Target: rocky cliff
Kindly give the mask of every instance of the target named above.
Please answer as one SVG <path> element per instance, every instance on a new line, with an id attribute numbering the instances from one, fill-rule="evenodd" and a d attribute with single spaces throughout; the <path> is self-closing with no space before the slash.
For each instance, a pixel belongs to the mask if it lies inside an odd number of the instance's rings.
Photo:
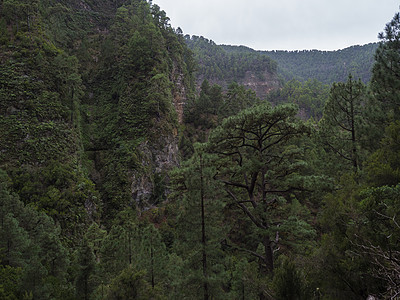
<path id="1" fill-rule="evenodd" d="M 0 30 L 0 94 L 2 98 L 0 104 L 0 166 L 10 174 L 14 190 L 25 202 L 58 216 L 63 228 L 69 227 L 77 214 L 81 219 L 98 218 L 110 221 L 120 211 L 129 206 L 145 209 L 154 205 L 165 198 L 168 171 L 179 164 L 178 145 L 178 125 L 183 119 L 183 107 L 192 89 L 192 73 L 188 67 L 192 55 L 181 36 L 169 25 L 167 16 L 158 6 L 143 0 L 122 1 L 72 1 L 60 0 L 55 3 L 51 1 L 42 1 L 38 7 L 29 11 L 19 10 L 10 1 L 6 7 L 0 6 Z"/>
<path id="2" fill-rule="evenodd" d="M 218 45 L 212 41 L 203 37 L 191 36 L 186 35 L 186 42 L 190 49 L 192 49 L 199 64 L 196 74 L 196 84 L 198 89 L 206 78 L 211 84 L 217 84 L 226 89 L 229 84 L 233 82 L 243 85 L 256 92 L 259 98 L 264 99 L 269 92 L 281 87 L 281 81 L 277 73 L 277 64 L 266 55 L 245 47 L 241 47 Z"/>
<path id="3" fill-rule="evenodd" d="M 256 94 L 260 99 L 264 99 L 268 93 L 272 91 L 280 88 L 281 82 L 276 74 L 266 71 L 265 70 L 261 76 L 256 74 L 252 71 L 247 71 L 244 79 L 239 83 L 252 90 L 256 92 Z"/>

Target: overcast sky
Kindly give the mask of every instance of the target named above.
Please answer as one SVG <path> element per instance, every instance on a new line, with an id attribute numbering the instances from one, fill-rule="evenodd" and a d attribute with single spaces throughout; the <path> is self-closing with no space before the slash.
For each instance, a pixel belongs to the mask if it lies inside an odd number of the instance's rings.
<path id="1" fill-rule="evenodd" d="M 399 10 L 400 1 L 396 0 L 153 0 L 153 3 L 159 5 L 167 14 L 174 28 L 180 27 L 185 34 L 204 36 L 219 44 L 245 45 L 258 50 L 300 50 L 307 49 L 330 50 L 342 49 L 352 45 L 360 45 L 378 41 L 377 37 L 378 33 L 383 31 L 385 26 Z"/>

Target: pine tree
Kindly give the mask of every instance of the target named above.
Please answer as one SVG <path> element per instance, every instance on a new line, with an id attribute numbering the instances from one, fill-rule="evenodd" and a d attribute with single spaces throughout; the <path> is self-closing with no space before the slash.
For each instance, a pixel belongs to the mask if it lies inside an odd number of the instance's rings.
<path id="1" fill-rule="evenodd" d="M 320 131 L 323 143 L 328 153 L 338 157 L 343 161 L 351 166 L 356 173 L 361 166 L 362 158 L 360 146 L 362 138 L 361 134 L 363 126 L 365 127 L 363 110 L 366 103 L 366 86 L 359 80 L 355 82 L 350 74 L 346 83 L 336 83 L 332 86 L 329 98 L 325 106 L 323 118 L 320 123 L 321 130 Z"/>
<path id="2" fill-rule="evenodd" d="M 104 239 L 101 245 L 100 255 L 101 259 L 99 267 L 99 272 L 104 283 L 108 283 L 128 266 L 134 263 L 135 249 L 135 243 L 139 243 L 136 215 L 135 211 L 131 208 L 128 208 L 119 213 L 107 235 Z"/>
<path id="3" fill-rule="evenodd" d="M 7 272 L 18 274 L 20 284 L 16 293 L 20 298 L 25 293 L 30 294 L 34 297 L 40 299 L 52 298 L 57 299 L 68 298 L 71 285 L 67 280 L 66 274 L 69 263 L 67 251 L 60 241 L 61 230 L 50 217 L 43 213 L 36 211 L 32 206 L 26 206 L 14 195 L 9 192 L 8 183 L 9 180 L 6 174 L 0 169 L 0 251 L 2 258 L 2 264 Z"/>
<path id="4" fill-rule="evenodd" d="M 220 184 L 212 179 L 216 171 L 209 154 L 204 153 L 204 146 L 197 144 L 195 153 L 190 160 L 186 161 L 182 166 L 173 176 L 173 185 L 177 207 L 180 211 L 177 222 L 177 238 L 174 247 L 183 260 L 183 265 L 180 292 L 187 297 L 209 299 L 221 297 L 224 275 L 223 256 L 221 250 L 221 243 L 226 232 L 227 228 L 222 226 L 223 222 L 223 204 L 220 200 Z"/>
<path id="5" fill-rule="evenodd" d="M 138 270 L 142 270 L 146 271 L 146 278 L 152 288 L 153 289 L 157 288 L 168 292 L 166 288 L 169 283 L 168 280 L 173 280 L 168 273 L 168 266 L 169 254 L 164 243 L 163 242 L 160 233 L 152 223 L 139 229 L 138 238 L 135 244 L 135 249 L 134 264 Z"/>
<path id="6" fill-rule="evenodd" d="M 399 119 L 400 106 L 400 37 L 399 33 L 400 23 L 400 13 L 396 13 L 392 20 L 386 25 L 384 32 L 380 33 L 379 37 L 381 41 L 375 55 L 375 64 L 373 68 L 373 75 L 371 81 L 371 86 L 376 98 L 383 104 L 385 111 L 389 112 L 391 118 Z"/>
<path id="7" fill-rule="evenodd" d="M 92 280 L 92 275 L 94 274 L 95 266 L 95 257 L 92 250 L 89 245 L 87 239 L 84 239 L 78 250 L 77 254 L 76 263 L 78 271 L 75 278 L 76 292 L 76 298 L 81 299 L 88 300 L 93 289 Z"/>
<path id="8" fill-rule="evenodd" d="M 212 132 L 206 149 L 217 156 L 218 160 L 214 162 L 218 171 L 214 177 L 224 186 L 224 190 L 230 199 L 227 206 L 233 211 L 238 210 L 243 214 L 233 213 L 237 217 L 245 215 L 247 218 L 243 220 L 254 235 L 255 241 L 247 245 L 241 238 L 237 242 L 242 244 L 231 246 L 259 259 L 261 268 L 267 273 L 273 272 L 274 266 L 274 249 L 280 241 L 279 228 L 285 224 L 286 215 L 291 200 L 289 196 L 295 189 L 300 187 L 298 181 L 302 165 L 300 152 L 292 142 L 308 131 L 307 127 L 295 117 L 298 109 L 292 105 L 284 105 L 273 108 L 267 103 L 265 103 L 243 111 L 237 115 L 224 120 L 221 125 Z"/>

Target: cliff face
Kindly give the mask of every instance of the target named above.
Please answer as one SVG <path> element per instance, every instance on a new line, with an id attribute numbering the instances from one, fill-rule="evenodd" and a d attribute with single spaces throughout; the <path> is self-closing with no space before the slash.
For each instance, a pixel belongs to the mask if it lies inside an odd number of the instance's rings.
<path id="1" fill-rule="evenodd" d="M 162 13 L 155 7 L 149 12 L 149 3 L 139 0 L 135 5 L 127 5 L 117 10 L 116 16 L 111 25 L 109 34 L 99 47 L 100 53 L 98 62 L 93 72 L 94 76 L 93 82 L 89 85 L 94 97 L 87 102 L 90 111 L 96 112 L 90 116 L 90 131 L 95 133 L 88 142 L 88 147 L 107 149 L 106 154 L 93 170 L 91 174 L 101 174 L 97 184 L 103 195 L 104 207 L 108 214 L 113 211 L 117 211 L 127 205 L 135 206 L 144 211 L 165 199 L 168 172 L 179 164 L 178 139 L 178 128 L 183 119 L 183 110 L 189 88 L 187 76 L 191 76 L 183 62 L 190 53 L 184 49 L 185 45 L 166 22 Z M 142 17 L 137 18 L 138 13 L 146 15 L 144 25 Z M 110 172 L 118 172 L 114 176 L 110 176 Z"/>
<path id="2" fill-rule="evenodd" d="M 233 82 L 243 85 L 256 92 L 257 96 L 262 99 L 271 91 L 281 86 L 279 78 L 277 74 L 277 64 L 268 56 L 264 54 L 245 47 L 228 46 L 215 44 L 214 42 L 203 37 L 191 36 L 185 36 L 187 45 L 194 53 L 199 63 L 196 75 L 196 81 L 198 89 L 205 79 L 212 84 L 217 84 L 221 86 L 225 89 Z"/>
<path id="3" fill-rule="evenodd" d="M 173 93 L 173 102 L 178 118 L 178 122 L 181 123 L 183 122 L 184 106 L 187 101 L 187 95 L 184 75 L 182 71 L 176 63 L 174 63 L 174 65 L 173 69 L 171 73 L 170 79 L 173 84 L 172 95 Z"/>
<path id="4" fill-rule="evenodd" d="M 265 99 L 268 93 L 275 90 L 279 89 L 281 86 L 281 81 L 276 73 L 272 73 L 265 69 L 262 73 L 249 70 L 245 72 L 245 76 L 235 81 L 239 84 L 244 86 L 249 89 L 255 92 L 258 98 Z M 213 77 L 208 78 L 202 75 L 199 75 L 196 81 L 196 89 L 199 91 L 202 83 L 206 78 L 210 84 L 215 84 L 220 85 L 225 90 L 233 80 L 229 80 L 217 79 Z"/>
<path id="5" fill-rule="evenodd" d="M 101 214 L 104 219 L 111 219 L 121 210 L 130 205 L 145 209 L 154 205 L 165 198 L 168 171 L 178 165 L 178 127 L 183 118 L 183 107 L 191 88 L 188 84 L 191 73 L 185 66 L 191 55 L 182 38 L 172 29 L 164 12 L 157 6 L 142 0 L 122 1 L 61 1 L 44 3 L 30 18 L 35 22 L 26 24 L 26 16 L 2 15 L 6 11 L 0 10 L 0 18 L 8 21 L 5 27 L 0 26 L 0 94 L 2 98 L 0 105 L 0 167 L 6 169 L 12 179 L 15 190 L 25 202 L 32 202 L 41 209 L 63 214 L 64 220 L 73 220 L 73 215 L 78 215 L 82 218 L 97 218 Z M 61 220 L 62 227 L 70 226 Z"/>
<path id="6" fill-rule="evenodd" d="M 250 89 L 253 90 L 260 99 L 264 99 L 268 93 L 272 91 L 280 88 L 280 82 L 278 76 L 267 71 L 264 71 L 261 76 L 256 74 L 251 71 L 247 71 L 245 77 L 242 81 L 241 84 Z"/>
<path id="7" fill-rule="evenodd" d="M 131 180 L 131 191 L 132 199 L 140 209 L 141 211 L 146 210 L 160 203 L 166 197 L 165 193 L 167 193 L 166 186 L 168 182 L 168 172 L 179 164 L 179 157 L 178 140 L 177 136 L 170 135 L 159 136 L 158 140 L 146 141 L 138 147 L 141 154 L 141 162 L 143 169 L 134 171 Z"/>

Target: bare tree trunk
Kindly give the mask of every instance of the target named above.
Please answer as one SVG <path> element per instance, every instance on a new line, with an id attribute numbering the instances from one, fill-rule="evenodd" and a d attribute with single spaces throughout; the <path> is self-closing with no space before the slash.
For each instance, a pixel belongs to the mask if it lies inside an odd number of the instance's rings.
<path id="1" fill-rule="evenodd" d="M 154 290 L 155 285 L 154 266 L 154 256 L 152 244 L 150 248 L 151 262 L 151 281 L 152 287 Z"/>
<path id="2" fill-rule="evenodd" d="M 201 199 L 201 216 L 202 238 L 202 256 L 203 278 L 203 296 L 204 300 L 208 300 L 209 299 L 209 295 L 207 279 L 207 265 L 206 244 L 205 219 L 205 210 L 204 201 L 205 197 L 204 192 L 204 185 L 203 166 L 203 162 L 201 154 L 200 156 L 200 171 L 201 185 L 200 189 Z"/>
<path id="3" fill-rule="evenodd" d="M 273 255 L 273 251 L 271 245 L 271 241 L 269 235 L 266 235 L 263 242 L 265 254 L 266 271 L 269 273 L 273 273 L 274 267 Z"/>
<path id="4" fill-rule="evenodd" d="M 354 105 L 352 100 L 351 105 L 351 130 L 352 138 L 351 136 L 352 142 L 352 151 L 353 167 L 355 172 L 357 172 L 358 168 L 357 145 L 356 147 L 356 133 L 354 115 Z"/>

